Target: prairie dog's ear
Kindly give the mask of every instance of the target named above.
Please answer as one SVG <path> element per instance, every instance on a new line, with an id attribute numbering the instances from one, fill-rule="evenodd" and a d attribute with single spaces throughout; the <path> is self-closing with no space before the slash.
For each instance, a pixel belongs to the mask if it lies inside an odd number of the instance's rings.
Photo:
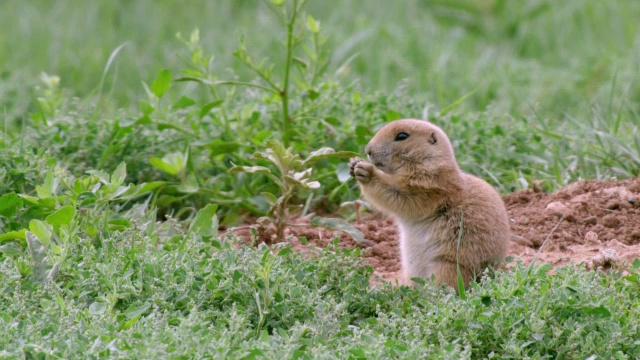
<path id="1" fill-rule="evenodd" d="M 438 140 L 437 137 L 436 133 L 434 132 L 432 132 L 430 136 L 428 141 L 432 144 L 436 144 Z"/>

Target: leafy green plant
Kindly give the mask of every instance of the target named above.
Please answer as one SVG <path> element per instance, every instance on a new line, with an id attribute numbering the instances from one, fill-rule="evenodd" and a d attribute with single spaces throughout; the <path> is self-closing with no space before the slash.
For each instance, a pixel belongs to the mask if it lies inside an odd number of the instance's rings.
<path id="1" fill-rule="evenodd" d="M 286 227 L 294 225 L 290 222 L 292 215 L 292 210 L 301 206 L 292 205 L 291 201 L 296 192 L 308 189 L 316 189 L 320 187 L 320 183 L 312 178 L 312 165 L 320 159 L 335 158 L 346 158 L 354 156 L 354 153 L 345 151 L 337 152 L 330 148 L 322 148 L 309 154 L 308 158 L 302 159 L 298 154 L 294 154 L 292 148 L 285 148 L 280 142 L 273 140 L 268 143 L 268 148 L 263 152 L 253 154 L 255 160 L 267 160 L 277 167 L 278 172 L 273 172 L 270 168 L 263 166 L 234 166 L 229 172 L 241 172 L 265 175 L 278 186 L 279 193 L 264 192 L 260 193 L 267 199 L 270 206 L 267 216 L 260 218 L 258 222 L 266 222 L 274 225 L 276 238 L 279 242 L 285 239 L 284 234 Z M 338 219 L 329 219 L 315 218 L 311 220 L 311 225 L 333 228 L 347 232 L 359 242 L 363 242 L 363 235 L 347 223 Z"/>
<path id="2" fill-rule="evenodd" d="M 90 171 L 88 176 L 76 178 L 63 171 L 49 171 L 42 184 L 36 186 L 36 195 L 8 193 L 0 197 L 0 252 L 12 256 L 21 253 L 21 246 L 27 246 L 32 259 L 31 267 L 17 259 L 16 264 L 24 277 L 30 273 L 41 282 L 47 279 L 55 280 L 60 266 L 68 256 L 71 248 L 81 241 L 80 233 L 98 243 L 116 231 L 123 231 L 133 225 L 129 220 L 149 204 L 151 197 L 141 204 L 130 207 L 128 211 L 113 212 L 113 205 L 126 203 L 161 186 L 163 182 L 146 183 L 135 185 L 125 183 L 126 165 L 122 162 L 111 175 L 100 171 Z"/>
<path id="3" fill-rule="evenodd" d="M 265 93 L 265 101 L 273 101 L 268 97 L 276 97 L 280 104 L 279 120 L 281 140 L 285 147 L 289 147 L 300 126 L 300 120 L 309 118 L 310 112 L 329 103 L 325 101 L 313 102 L 319 98 L 319 82 L 328 64 L 328 56 L 323 47 L 326 41 L 320 34 L 320 23 L 309 15 L 303 20 L 303 9 L 307 0 L 292 0 L 288 1 L 274 0 L 270 1 L 264 0 L 266 4 L 286 30 L 286 35 L 283 41 L 284 49 L 283 60 L 277 64 L 281 67 L 281 75 L 279 79 L 274 70 L 276 65 L 254 59 L 249 53 L 243 41 L 233 55 L 260 80 L 256 82 L 229 80 L 222 80 L 210 71 L 213 58 L 204 56 L 203 50 L 199 43 L 199 32 L 195 29 L 188 41 L 177 35 L 189 48 L 191 55 L 189 61 L 192 68 L 184 71 L 185 76 L 176 80 L 181 81 L 196 81 L 209 87 L 215 99 L 222 97 L 217 90 L 218 86 L 229 85 L 253 88 Z M 292 105 L 293 86 L 297 89 L 296 95 L 309 100 L 300 102 L 304 106 L 295 110 Z M 303 49 L 302 54 L 297 50 L 301 45 Z"/>
<path id="4" fill-rule="evenodd" d="M 615 359 L 636 358 L 640 355 L 638 332 L 637 293 L 640 288 L 640 261 L 633 262 L 625 274 L 590 272 L 574 267 L 560 268 L 552 275 L 540 270 L 529 275 L 525 265 L 518 263 L 510 270 L 485 279 L 469 288 L 465 299 L 453 295 L 453 290 L 436 287 L 429 281 L 414 287 L 385 285 L 369 286 L 373 268 L 365 265 L 359 249 L 342 249 L 332 244 L 325 249 L 310 248 L 307 254 L 298 253 L 286 245 L 273 248 L 248 247 L 230 237 L 225 241 L 200 235 L 183 238 L 184 232 L 172 234 L 132 227 L 128 232 L 110 234 L 102 247 L 76 246 L 66 260 L 70 264 L 59 275 L 55 286 L 33 286 L 34 277 L 22 277 L 16 267 L 0 255 L 0 302 L 3 306 L 0 312 L 0 357 L 111 357 L 148 358 L 193 357 L 239 358 L 249 354 L 257 358 L 326 358 L 394 358 L 568 358 L 596 356 Z M 20 259 L 29 259 L 29 254 L 19 254 Z M 531 280 L 525 284 L 520 281 L 525 277 Z"/>

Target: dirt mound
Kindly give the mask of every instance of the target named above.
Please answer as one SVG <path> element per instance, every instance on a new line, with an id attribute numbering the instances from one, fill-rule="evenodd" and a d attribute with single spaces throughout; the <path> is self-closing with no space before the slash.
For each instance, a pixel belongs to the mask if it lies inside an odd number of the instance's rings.
<path id="1" fill-rule="evenodd" d="M 624 181 L 587 181 L 574 183 L 550 195 L 527 190 L 508 195 L 503 197 L 511 219 L 511 225 L 515 240 L 511 247 L 511 255 L 520 257 L 526 262 L 530 262 L 535 253 L 547 237 L 549 238 L 540 255 L 540 260 L 556 266 L 585 262 L 588 267 L 607 266 L 607 260 L 602 264 L 602 257 L 609 259 L 608 263 L 614 262 L 619 263 L 640 257 L 640 179 L 631 179 Z"/>
<path id="2" fill-rule="evenodd" d="M 614 264 L 622 264 L 640 257 L 640 178 L 623 181 L 585 181 L 575 183 L 551 194 L 526 190 L 503 196 L 510 217 L 513 239 L 510 248 L 510 255 L 521 259 L 526 264 L 531 261 L 544 241 L 548 238 L 537 262 L 545 262 L 555 266 L 562 266 L 584 262 L 590 268 L 607 268 Z M 368 244 L 358 244 L 346 234 L 327 229 L 307 227 L 308 219 L 296 219 L 297 226 L 287 229 L 287 237 L 295 250 L 304 251 L 310 243 L 324 248 L 338 235 L 341 246 L 366 248 L 364 255 L 376 274 L 387 280 L 394 280 L 400 276 L 400 267 L 397 230 L 393 220 L 376 213 L 370 213 L 363 216 L 364 220 L 352 224 L 365 234 Z M 270 243 L 274 236 L 272 232 L 262 230 L 252 241 Z M 234 232 L 248 240 L 252 237 L 249 229 L 241 229 Z"/>

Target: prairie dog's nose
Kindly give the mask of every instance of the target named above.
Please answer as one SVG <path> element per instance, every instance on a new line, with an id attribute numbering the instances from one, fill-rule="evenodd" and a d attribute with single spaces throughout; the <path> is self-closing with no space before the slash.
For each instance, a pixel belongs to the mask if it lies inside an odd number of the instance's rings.
<path id="1" fill-rule="evenodd" d="M 367 145 L 365 148 L 365 152 L 370 159 L 372 151 L 370 145 Z"/>

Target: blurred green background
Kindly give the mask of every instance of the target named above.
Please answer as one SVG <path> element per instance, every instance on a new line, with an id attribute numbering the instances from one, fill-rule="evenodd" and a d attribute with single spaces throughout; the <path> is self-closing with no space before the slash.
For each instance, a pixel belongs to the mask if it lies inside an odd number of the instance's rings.
<path id="1" fill-rule="evenodd" d="M 444 106 L 473 91 L 461 106 L 472 111 L 491 111 L 513 114 L 552 114 L 556 117 L 590 115 L 593 106 L 624 106 L 636 113 L 640 99 L 640 2 L 632 0 L 507 1 L 503 0 L 419 0 L 396 1 L 372 0 L 311 0 L 306 10 L 319 21 L 333 51 L 330 70 L 347 83 L 357 78 L 368 89 L 389 92 L 406 87 L 407 95 Z M 248 47 L 257 53 L 277 61 L 282 49 L 276 40 L 283 31 L 267 8 L 258 0 L 174 1 L 152 0 L 125 1 L 32 0 L 28 1 L 5 0 L 0 3 L 0 66 L 3 82 L 0 92 L 5 109 L 16 107 L 20 101 L 6 98 L 15 93 L 25 94 L 41 70 L 61 76 L 63 86 L 82 98 L 97 87 L 110 54 L 120 44 L 129 42 L 118 56 L 105 82 L 118 106 L 128 107 L 140 92 L 142 80 L 149 81 L 161 68 L 180 69 L 181 61 L 177 56 L 181 45 L 175 38 L 177 31 L 186 34 L 199 27 L 203 44 L 216 58 L 216 70 L 223 74 L 229 68 L 243 74 L 232 55 L 240 36 L 245 36 Z"/>

